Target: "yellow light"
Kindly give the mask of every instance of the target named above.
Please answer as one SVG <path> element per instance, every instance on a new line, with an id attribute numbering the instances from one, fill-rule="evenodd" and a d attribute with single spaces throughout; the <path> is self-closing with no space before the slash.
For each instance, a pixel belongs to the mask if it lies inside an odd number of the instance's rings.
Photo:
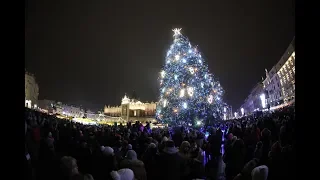
<path id="1" fill-rule="evenodd" d="M 165 77 L 165 73 L 164 69 L 161 73 L 162 78 L 164 78 Z"/>

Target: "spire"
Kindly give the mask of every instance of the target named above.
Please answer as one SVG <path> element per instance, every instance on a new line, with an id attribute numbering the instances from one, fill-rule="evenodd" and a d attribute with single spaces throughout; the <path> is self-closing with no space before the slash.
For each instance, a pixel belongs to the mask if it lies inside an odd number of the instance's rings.
<path id="1" fill-rule="evenodd" d="M 270 77 L 269 76 L 267 69 L 265 69 L 266 77 L 266 79 Z"/>

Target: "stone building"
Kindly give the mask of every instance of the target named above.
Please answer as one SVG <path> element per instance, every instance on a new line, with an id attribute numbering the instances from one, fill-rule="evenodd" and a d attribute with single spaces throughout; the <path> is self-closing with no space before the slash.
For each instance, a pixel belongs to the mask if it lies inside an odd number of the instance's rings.
<path id="1" fill-rule="evenodd" d="M 149 103 L 148 102 L 144 103 L 133 98 L 131 99 L 126 95 L 122 98 L 121 105 L 119 106 L 105 106 L 104 109 L 104 114 L 108 116 L 119 117 L 123 117 L 121 118 L 127 120 L 131 119 L 133 120 L 138 118 L 141 122 L 141 118 L 143 119 L 148 118 L 152 118 L 155 116 L 155 112 L 157 103 L 153 102 Z"/>
<path id="2" fill-rule="evenodd" d="M 263 86 L 266 98 L 267 104 L 271 107 L 277 106 L 282 104 L 287 103 L 291 100 L 293 100 L 295 96 L 295 39 L 293 39 L 289 46 L 276 65 L 272 67 L 272 69 L 268 72 L 266 69 L 266 77 L 263 82 Z"/>
<path id="3" fill-rule="evenodd" d="M 34 75 L 27 72 L 25 72 L 25 106 L 30 108 L 32 107 L 36 107 L 38 102 L 39 91 L 39 87 L 36 81 L 36 79 Z"/>

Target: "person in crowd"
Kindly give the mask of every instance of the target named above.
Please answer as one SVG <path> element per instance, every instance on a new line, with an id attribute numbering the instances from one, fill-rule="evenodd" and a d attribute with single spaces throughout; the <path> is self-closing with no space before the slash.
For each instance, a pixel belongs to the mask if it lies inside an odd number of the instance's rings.
<path id="1" fill-rule="evenodd" d="M 159 173 L 158 180 L 159 179 L 163 179 L 172 180 L 179 179 L 181 178 L 183 174 L 182 173 L 184 169 L 184 164 L 183 160 L 179 154 L 178 155 L 178 150 L 175 146 L 174 142 L 172 140 L 169 140 L 165 141 L 165 146 L 162 153 L 160 153 L 158 164 L 158 166 L 159 172 L 167 172 L 165 173 Z"/>
<path id="2" fill-rule="evenodd" d="M 112 171 L 110 174 L 112 178 L 112 180 L 134 180 L 135 178 L 134 173 L 131 169 L 125 168 L 123 169 L 121 169 L 117 171 Z"/>
<path id="3" fill-rule="evenodd" d="M 203 163 L 204 161 L 204 150 L 203 152 L 200 148 L 198 151 L 195 151 L 191 152 L 191 156 L 190 154 L 191 159 L 190 163 L 187 165 L 190 167 L 189 170 L 190 172 L 188 174 L 186 179 L 192 180 L 193 179 L 204 179 L 205 177 L 205 168 Z"/>
<path id="4" fill-rule="evenodd" d="M 25 114 L 26 151 L 25 155 L 26 169 L 31 172 L 27 176 L 36 179 L 93 179 L 98 180 L 127 179 L 197 179 L 201 178 L 219 179 L 225 174 L 227 180 L 264 179 L 280 180 L 285 179 L 292 179 L 290 175 L 293 171 L 295 162 L 294 115 L 294 105 L 270 113 L 265 111 L 259 116 L 248 116 L 237 119 L 224 121 L 216 121 L 206 129 L 198 128 L 191 129 L 187 127 L 151 128 L 145 127 L 139 122 L 128 126 L 92 125 L 86 125 L 39 112 L 27 108 Z M 225 151 L 221 151 L 222 136 L 220 130 L 221 126 L 226 128 L 224 145 Z M 202 157 L 204 153 L 212 158 L 208 160 Z M 209 138 L 203 138 L 206 130 L 208 130 Z M 221 158 L 226 163 L 225 171 L 222 165 Z M 205 147 L 206 152 L 201 151 Z M 175 148 L 176 144 L 180 149 Z"/>
<path id="5" fill-rule="evenodd" d="M 61 158 L 60 163 L 60 179 L 63 179 L 68 180 L 72 178 L 74 176 L 78 174 L 79 174 L 78 167 L 76 159 L 70 156 L 65 156 Z"/>
<path id="6" fill-rule="evenodd" d="M 143 155 L 142 157 L 142 161 L 144 162 L 147 175 L 147 179 L 156 179 L 158 175 L 157 173 L 158 173 L 157 161 L 159 161 L 158 149 L 157 148 L 156 144 L 152 143 L 150 143 L 146 151 Z"/>
<path id="7" fill-rule="evenodd" d="M 135 178 L 138 180 L 146 180 L 147 178 L 146 170 L 144 165 L 143 161 L 139 160 L 138 161 L 137 154 L 134 150 L 129 150 L 126 154 L 125 159 L 120 162 L 120 168 L 127 168 L 131 169 L 134 173 Z"/>
<path id="8" fill-rule="evenodd" d="M 229 179 L 232 180 L 242 169 L 245 164 L 245 148 L 244 143 L 242 139 L 237 139 L 232 145 L 232 147 L 229 152 L 225 155 L 225 159 L 224 160 L 226 164 L 225 172 L 226 174 L 226 179 L 229 180 Z"/>
<path id="9" fill-rule="evenodd" d="M 267 166 L 263 165 L 261 166 L 259 166 L 253 169 L 251 173 L 252 179 L 253 180 L 267 180 L 268 176 L 268 172 L 269 170 Z"/>

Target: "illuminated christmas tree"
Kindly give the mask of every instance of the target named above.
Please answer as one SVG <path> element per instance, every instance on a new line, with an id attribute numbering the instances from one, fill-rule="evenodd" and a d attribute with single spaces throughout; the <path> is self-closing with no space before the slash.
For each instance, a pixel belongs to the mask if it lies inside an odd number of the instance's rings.
<path id="1" fill-rule="evenodd" d="M 203 124 L 207 119 L 217 119 L 221 118 L 224 104 L 222 101 L 223 89 L 218 81 L 215 80 L 213 75 L 209 73 L 208 67 L 197 48 L 192 46 L 187 37 L 183 36 L 180 31 L 182 29 L 174 29 L 173 43 L 167 53 L 164 66 L 159 76 L 160 90 L 159 104 L 157 105 L 156 118 L 162 122 L 171 125 L 187 125 L 191 126 Z"/>

